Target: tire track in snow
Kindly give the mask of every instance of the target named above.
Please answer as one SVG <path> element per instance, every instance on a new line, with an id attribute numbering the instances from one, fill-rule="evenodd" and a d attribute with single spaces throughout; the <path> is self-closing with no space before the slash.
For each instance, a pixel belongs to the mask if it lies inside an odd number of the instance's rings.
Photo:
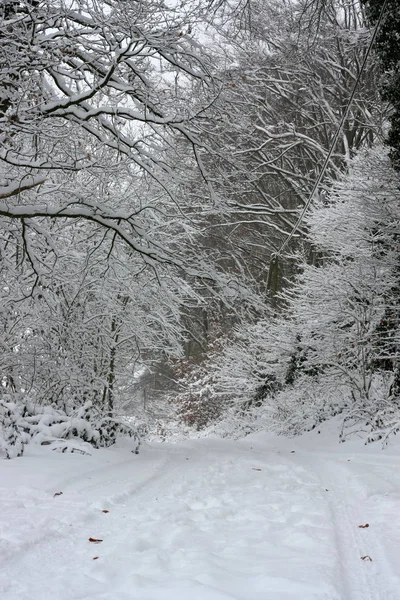
<path id="1" fill-rule="evenodd" d="M 110 490 L 114 483 L 123 481 L 119 472 L 122 468 L 126 472 L 126 466 L 131 460 L 125 460 L 118 463 L 85 472 L 83 476 L 86 483 L 89 474 L 92 478 L 103 473 L 107 476 L 103 477 L 95 483 L 72 487 L 72 483 L 77 481 L 77 477 L 56 482 L 57 489 L 62 487 L 64 490 L 62 498 L 56 500 L 51 497 L 43 503 L 42 498 L 38 499 L 36 504 L 44 510 L 55 511 L 55 519 L 64 508 L 63 520 L 58 521 L 57 531 L 54 527 L 42 529 L 39 535 L 26 541 L 19 547 L 1 558 L 2 565 L 10 565 L 17 559 L 33 551 L 37 552 L 42 545 L 50 545 L 67 539 L 76 534 L 84 525 L 102 517 L 101 509 L 121 504 L 160 477 L 163 471 L 168 472 L 173 471 L 168 465 L 171 459 L 164 455 L 150 475 L 146 478 L 129 485 L 117 493 L 98 498 L 88 506 L 88 501 L 73 501 L 68 495 L 68 491 L 82 495 L 89 491 L 104 490 L 107 485 Z M 29 509 L 34 509 L 36 505 L 31 505 Z M 131 461 L 135 461 L 137 457 L 132 457 Z"/>
<path id="2" fill-rule="evenodd" d="M 122 522 L 118 520 L 118 512 L 130 508 L 137 510 L 138 505 L 144 506 L 156 496 L 166 489 L 174 478 L 181 479 L 183 473 L 186 480 L 196 477 L 196 473 L 190 474 L 196 460 L 190 464 L 185 458 L 192 454 L 188 448 L 179 453 L 171 452 L 160 452 L 161 459 L 155 469 L 152 461 L 152 474 L 138 483 L 128 485 L 125 489 L 116 494 L 107 495 L 98 501 L 99 508 L 92 508 L 84 514 L 79 516 L 72 526 L 66 524 L 57 532 L 45 530 L 40 537 L 27 543 L 3 561 L 3 567 L 7 567 L 7 581 L 0 588 L 0 597 L 5 600 L 10 592 L 12 597 L 26 598 L 26 589 L 14 590 L 21 580 L 33 581 L 42 572 L 42 581 L 46 577 L 51 580 L 58 575 L 51 560 L 53 556 L 64 556 L 69 557 L 74 553 L 77 570 L 87 558 L 88 550 L 91 545 L 87 543 L 88 532 L 86 527 L 87 523 L 93 522 L 91 529 L 97 537 L 97 531 L 103 531 L 99 537 L 104 538 L 103 550 L 108 539 L 112 538 L 114 525 L 113 516 L 117 518 L 117 526 Z M 102 468 L 89 471 L 93 477 L 96 473 L 105 474 L 95 483 L 89 485 L 90 490 L 103 489 L 105 484 L 109 486 L 113 479 L 108 477 L 108 468 Z M 110 515 L 103 515 L 100 509 L 108 505 L 111 509 Z M 87 488 L 86 483 L 83 485 L 78 483 L 79 492 L 84 493 Z M 126 524 L 128 535 L 130 526 L 128 518 Z M 101 585 L 101 581 L 96 581 L 86 574 L 93 582 Z M 127 460 L 117 464 L 126 466 Z M 65 501 L 69 502 L 68 494 L 65 494 Z M 122 481 L 114 477 L 114 481 Z M 108 467 L 113 470 L 115 465 Z M 135 497 L 135 504 L 131 503 Z"/>
<path id="3" fill-rule="evenodd" d="M 311 457 L 310 453 L 299 450 L 297 457 L 303 459 L 318 476 L 322 486 L 328 489 L 326 496 L 335 525 L 337 543 L 340 560 L 343 600 L 400 600 L 400 579 L 395 570 L 391 568 L 391 561 L 373 525 L 373 517 L 366 508 L 366 494 L 364 488 L 356 479 L 356 474 L 330 457 L 319 460 Z M 369 528 L 359 528 L 359 524 L 371 523 Z M 370 556 L 372 560 L 362 561 L 361 556 Z M 368 460 L 359 461 L 368 466 Z"/>

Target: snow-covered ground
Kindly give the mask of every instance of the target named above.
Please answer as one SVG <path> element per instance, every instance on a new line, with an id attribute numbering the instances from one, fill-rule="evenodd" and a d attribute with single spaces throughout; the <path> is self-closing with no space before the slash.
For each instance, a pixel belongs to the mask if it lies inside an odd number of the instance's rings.
<path id="1" fill-rule="evenodd" d="M 319 436 L 316 432 L 291 440 L 259 434 L 237 441 L 210 439 L 194 440 L 176 444 L 146 444 L 138 456 L 131 453 L 127 441 L 109 450 L 93 451 L 91 456 L 57 453 L 42 447 L 30 446 L 23 458 L 0 462 L 0 600 L 400 600 L 400 445 L 394 443 L 382 452 L 380 445 L 364 446 L 360 441 L 339 444 L 327 427 Z M 99 543 L 89 542 L 89 537 L 103 540 Z"/>

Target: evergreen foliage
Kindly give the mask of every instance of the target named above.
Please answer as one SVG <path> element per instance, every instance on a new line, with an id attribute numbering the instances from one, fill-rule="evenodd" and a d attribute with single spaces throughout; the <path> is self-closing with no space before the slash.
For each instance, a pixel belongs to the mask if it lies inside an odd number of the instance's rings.
<path id="1" fill-rule="evenodd" d="M 125 435 L 132 438 L 136 452 L 140 443 L 138 431 L 125 420 L 101 414 L 97 408 L 89 401 L 75 410 L 67 412 L 48 406 L 40 406 L 22 399 L 15 398 L 14 403 L 10 397 L 5 396 L 0 402 L 0 447 L 5 453 L 7 458 L 22 456 L 25 444 L 32 440 L 37 443 L 46 445 L 56 441 L 65 440 L 73 440 L 86 442 L 95 448 L 108 447 L 114 443 L 118 434 Z"/>
<path id="2" fill-rule="evenodd" d="M 379 58 L 382 73 L 381 88 L 382 99 L 392 105 L 392 112 L 390 118 L 391 128 L 388 137 L 388 143 L 392 147 L 391 158 L 396 169 L 400 169 L 400 3 L 396 0 L 388 0 L 386 6 L 385 13 L 379 28 L 375 45 L 376 52 Z M 374 25 L 379 19 L 383 3 L 382 0 L 361 0 L 366 7 L 367 14 Z"/>

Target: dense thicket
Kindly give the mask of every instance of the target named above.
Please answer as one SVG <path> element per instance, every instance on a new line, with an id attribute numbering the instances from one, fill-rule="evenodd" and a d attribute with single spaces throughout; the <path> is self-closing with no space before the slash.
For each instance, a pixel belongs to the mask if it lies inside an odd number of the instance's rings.
<path id="1" fill-rule="evenodd" d="M 399 227 L 400 217 L 398 198 L 399 180 L 382 149 L 362 153 L 350 163 L 348 173 L 334 184 L 327 200 L 317 203 L 307 220 L 309 230 L 308 240 L 325 258 L 316 266 L 300 259 L 301 273 L 282 296 L 283 305 L 279 313 L 247 327 L 238 327 L 234 338 L 208 363 L 206 374 L 199 372 L 188 388 L 196 402 L 196 411 L 213 418 L 212 409 L 216 401 L 224 402 L 225 410 L 245 428 L 274 427 L 284 433 L 297 434 L 314 427 L 334 415 L 343 414 L 345 427 L 343 439 L 350 429 L 369 431 L 369 439 L 386 438 L 400 429 L 400 400 L 398 380 L 399 341 L 398 302 Z M 225 420 L 225 426 L 234 426 Z M 191 414 L 188 406 L 185 414 Z"/>

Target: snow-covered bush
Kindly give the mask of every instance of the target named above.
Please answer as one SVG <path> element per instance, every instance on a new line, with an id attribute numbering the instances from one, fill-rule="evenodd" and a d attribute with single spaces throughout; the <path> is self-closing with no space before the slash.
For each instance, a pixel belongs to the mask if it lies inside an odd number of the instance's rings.
<path id="1" fill-rule="evenodd" d="M 137 448 L 140 442 L 137 430 L 133 425 L 124 420 L 100 414 L 90 401 L 70 414 L 49 406 L 40 406 L 28 401 L 21 400 L 17 402 L 0 401 L 0 448 L 4 451 L 7 458 L 22 456 L 25 444 L 31 440 L 40 444 L 48 444 L 56 440 L 80 440 L 88 443 L 97 448 L 110 446 L 114 443 L 118 434 L 128 435 L 133 438 Z"/>
<path id="2" fill-rule="evenodd" d="M 316 205 L 308 220 L 310 241 L 316 249 L 325 255 L 323 263 L 318 266 L 303 264 L 303 269 L 294 286 L 286 295 L 288 314 L 299 337 L 303 353 L 301 370 L 316 373 L 323 393 L 327 385 L 332 389 L 349 389 L 348 414 L 367 422 L 371 432 L 379 429 L 386 420 L 372 418 L 373 414 L 397 411 L 397 403 L 394 383 L 397 378 L 399 339 L 398 319 L 399 297 L 399 252 L 398 241 L 400 217 L 399 196 L 399 179 L 390 166 L 387 158 L 380 149 L 361 154 L 353 161 L 346 176 L 334 186 L 327 204 Z"/>

